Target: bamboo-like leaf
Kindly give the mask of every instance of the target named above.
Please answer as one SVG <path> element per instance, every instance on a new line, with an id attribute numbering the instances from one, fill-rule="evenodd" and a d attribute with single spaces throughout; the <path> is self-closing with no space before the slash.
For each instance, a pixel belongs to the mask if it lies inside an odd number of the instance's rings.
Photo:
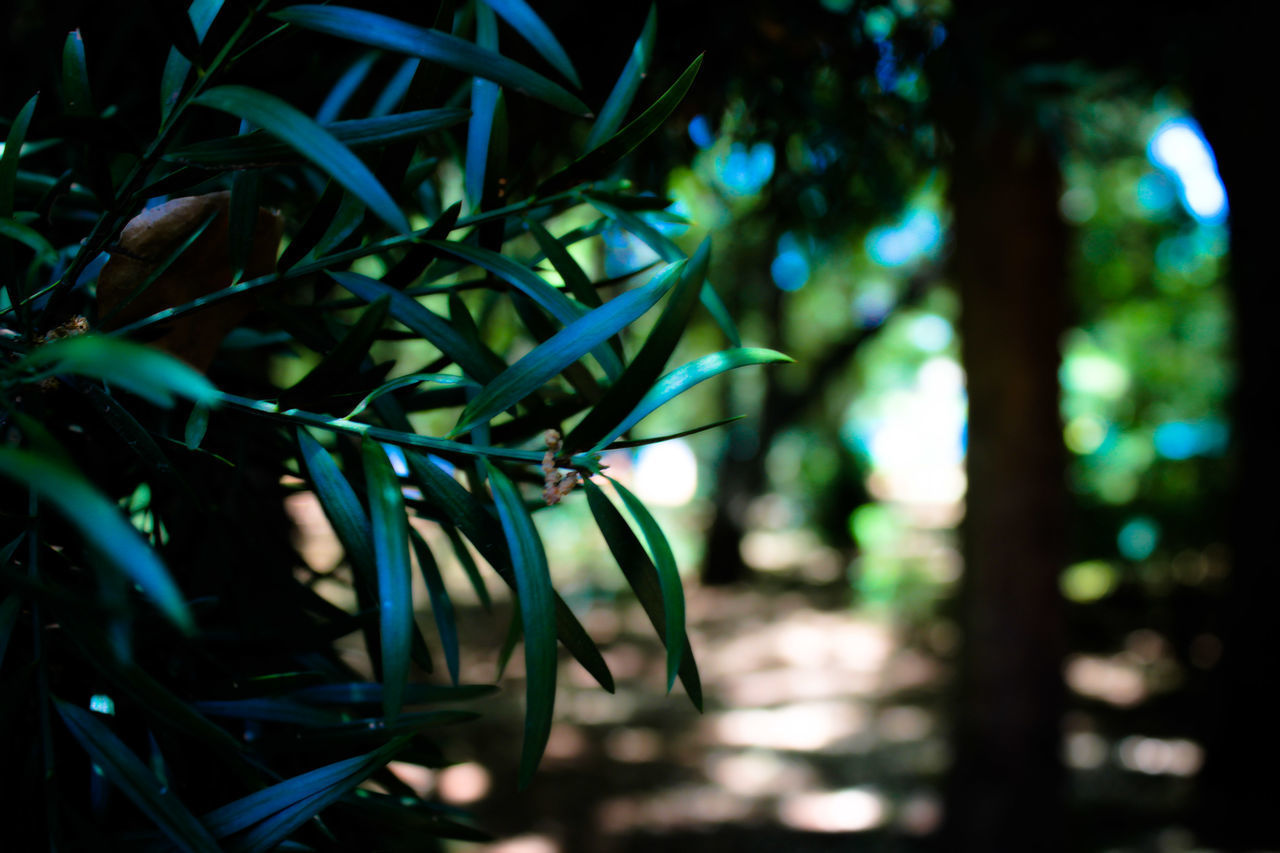
<path id="1" fill-rule="evenodd" d="M 460 415 L 458 426 L 452 431 L 451 436 L 464 433 L 527 397 L 551 378 L 627 326 L 647 311 L 674 284 L 683 264 L 675 264 L 644 286 L 620 295 L 573 322 L 531 351 L 484 387 Z"/>
<path id="2" fill-rule="evenodd" d="M 52 244 L 41 233 L 27 225 L 10 218 L 0 218 L 0 238 L 6 238 L 23 244 L 32 249 L 43 263 L 51 263 L 56 259 L 57 253 Z"/>
<path id="3" fill-rule="evenodd" d="M 688 638 L 682 626 L 679 635 L 667 634 L 669 621 L 665 609 L 664 599 L 657 569 L 630 527 L 617 509 L 594 482 L 587 480 L 584 485 L 592 515 L 602 535 L 660 638 L 669 649 L 673 645 L 681 645 L 679 677 L 695 707 L 701 712 L 703 705 L 700 679 Z"/>
<path id="4" fill-rule="evenodd" d="M 661 316 L 649 334 L 641 348 L 624 372 L 586 416 L 571 430 L 565 441 L 565 447 L 572 451 L 590 446 L 635 407 L 660 375 L 684 332 L 706 277 L 710 254 L 710 238 L 706 238 L 682 273 Z"/>
<path id="5" fill-rule="evenodd" d="M 361 446 L 371 513 L 373 540 L 376 560 L 382 658 L 385 691 L 383 705 L 384 714 L 389 720 L 399 714 L 409 673 L 411 644 L 414 629 L 407 518 L 399 481 L 383 447 L 375 441 L 366 439 Z"/>
<path id="6" fill-rule="evenodd" d="M 539 196 L 554 194 L 570 188 L 583 180 L 603 174 L 606 168 L 626 155 L 662 126 L 691 88 L 703 59 L 700 55 L 656 102 L 605 142 L 601 143 L 543 182 L 536 191 Z"/>
<path id="7" fill-rule="evenodd" d="M 304 428 L 298 428 L 296 433 L 300 451 L 299 457 L 303 471 L 311 483 L 324 513 L 352 563 L 364 577 L 376 578 L 376 562 L 370 521 L 355 492 L 330 455 Z"/>
<path id="8" fill-rule="evenodd" d="M 642 32 L 633 48 L 630 56 L 588 136 L 585 146 L 587 152 L 596 148 L 616 133 L 631 105 L 648 68 L 652 56 L 657 22 L 656 3 L 650 7 Z"/>
<path id="9" fill-rule="evenodd" d="M 0 154 L 0 220 L 9 220 L 13 213 L 19 160 L 33 113 L 39 98 L 38 93 L 30 98 L 14 118 L 9 130 L 3 150 Z"/>
<path id="10" fill-rule="evenodd" d="M 175 626 L 185 633 L 194 633 L 195 625 L 184 598 L 158 556 L 135 529 L 127 522 L 115 505 L 77 472 L 47 458 L 10 447 L 0 447 L 0 474 L 15 480 L 35 490 L 39 497 L 56 507 L 81 533 L 89 544 L 103 556 L 109 565 L 137 584 Z"/>
<path id="11" fill-rule="evenodd" d="M 318 124 L 321 128 L 339 142 L 353 149 L 383 145 L 419 137 L 427 133 L 456 125 L 466 120 L 471 113 L 466 109 L 442 108 Z M 262 131 L 254 131 L 247 134 L 203 141 L 173 151 L 165 155 L 165 159 L 205 168 L 243 168 L 272 165 L 304 158 L 298 149 Z"/>
<path id="12" fill-rule="evenodd" d="M 581 82 L 568 56 L 551 31 L 531 7 L 523 0 L 483 0 L 486 6 L 490 7 L 510 25 L 545 59 L 576 87 L 581 88 Z"/>
<path id="13" fill-rule="evenodd" d="M 561 277 L 570 293 L 581 303 L 591 308 L 600 307 L 602 300 L 585 273 L 567 250 L 567 245 L 554 237 L 538 222 L 531 220 L 526 225 L 544 254 Z"/>
<path id="14" fill-rule="evenodd" d="M 270 697 L 256 697 L 251 699 L 198 701 L 193 704 L 197 710 L 210 716 L 276 722 L 312 727 L 335 725 L 343 721 L 342 716 L 334 712 L 326 711 L 285 699 Z"/>
<path id="15" fill-rule="evenodd" d="M 173 108 L 176 104 L 191 67 L 191 61 L 185 57 L 175 48 L 171 48 L 162 74 L 161 85 L 161 113 L 163 121 L 167 121 Z M 194 31 L 198 39 L 202 42 L 223 4 L 223 0 L 194 0 L 187 11 Z"/>
<path id="16" fill-rule="evenodd" d="M 459 679 L 459 651 L 456 621 L 453 605 L 448 595 L 438 566 L 427 542 L 414 528 L 410 527 L 410 537 L 428 593 L 442 648 L 452 683 L 457 686 Z"/>
<path id="17" fill-rule="evenodd" d="M 465 377 L 450 374 L 430 373 L 416 373 L 395 378 L 382 384 L 368 394 L 345 417 L 349 419 L 354 418 L 362 413 L 381 396 L 395 390 L 409 386 L 432 382 L 448 386 L 480 387 L 477 383 Z"/>
<path id="18" fill-rule="evenodd" d="M 631 515 L 638 524 L 644 537 L 658 575 L 665 617 L 665 637 L 682 637 L 685 630 L 685 613 L 683 589 L 674 555 L 662 529 L 644 504 L 632 493 L 619 483 L 609 478 Z M 667 690 L 671 689 L 678 673 L 683 647 L 679 642 L 667 643 Z"/>
<path id="19" fill-rule="evenodd" d="M 119 338 L 97 335 L 82 335 L 53 341 L 32 351 L 17 365 L 18 369 L 42 375 L 65 373 L 102 379 L 114 386 L 127 390 L 159 406 L 172 407 L 176 395 L 204 405 L 216 405 L 220 393 L 200 372 L 176 358 L 163 352 Z"/>
<path id="20" fill-rule="evenodd" d="M 664 260 L 673 261 L 685 256 L 678 246 L 656 228 L 637 215 L 594 197 L 590 197 L 590 203 L 622 227 L 636 236 Z M 702 286 L 700 297 L 702 303 L 733 347 L 741 346 L 740 337 L 735 324 L 723 302 L 707 280 Z"/>
<path id="21" fill-rule="evenodd" d="M 316 113 L 316 120 L 323 125 L 336 121 L 352 95 L 357 91 L 380 56 L 380 51 L 371 50 L 364 53 L 350 65 L 334 85 Z M 341 138 L 331 126 L 330 131 Z M 350 140 L 343 140 L 350 146 Z"/>
<path id="22" fill-rule="evenodd" d="M 195 99 L 195 103 L 230 113 L 255 124 L 293 148 L 361 200 L 381 219 L 400 234 L 409 234 L 411 228 L 398 206 L 365 165 L 329 132 L 296 108 L 275 96 L 249 87 L 234 85 L 225 85 L 205 91 Z"/>
<path id="23" fill-rule="evenodd" d="M 383 279 L 383 283 L 396 289 L 402 289 L 414 281 L 423 273 L 430 262 L 439 256 L 439 252 L 432 247 L 423 243 L 419 243 L 412 246 L 407 254 L 390 269 Z M 461 210 L 460 200 L 443 211 L 422 236 L 423 241 L 445 240 L 456 224 Z"/>
<path id="24" fill-rule="evenodd" d="M 233 179 L 228 214 L 228 238 L 232 277 L 231 284 L 239 283 L 249 262 L 259 216 L 259 195 L 260 173 L 253 171 L 244 171 L 236 174 Z"/>
<path id="25" fill-rule="evenodd" d="M 69 33 L 64 43 L 62 58 L 62 96 L 64 109 L 67 115 L 79 117 L 92 116 L 93 110 L 85 54 L 84 44 L 80 30 L 76 29 Z"/>
<path id="26" fill-rule="evenodd" d="M 457 530 L 451 523 L 443 526 L 455 556 L 467 577 L 481 604 L 486 612 L 492 612 L 492 602 L 486 585 L 470 552 Z"/>
<path id="27" fill-rule="evenodd" d="M 655 410 L 683 392 L 705 380 L 731 369 L 748 365 L 784 362 L 791 363 L 794 359 L 772 350 L 761 348 L 737 348 L 701 357 L 670 372 L 648 391 L 629 415 L 625 418 L 604 438 L 596 442 L 593 449 L 598 449 L 609 444 Z"/>
<path id="28" fill-rule="evenodd" d="M 354 273 L 330 270 L 329 275 L 343 287 L 361 299 L 371 303 L 385 296 L 389 298 L 391 314 L 395 319 L 415 332 L 460 366 L 469 375 L 478 380 L 487 381 L 498 374 L 494 364 L 495 357 L 491 358 L 452 328 L 449 322 L 408 296 L 376 280 Z"/>
<path id="29" fill-rule="evenodd" d="M 371 303 L 352 326 L 346 330 L 338 344 L 305 376 L 284 393 L 289 399 L 300 399 L 316 394 L 328 394 L 335 388 L 338 381 L 356 373 L 375 341 L 389 313 L 390 297 L 383 296 Z"/>
<path id="30" fill-rule="evenodd" d="M 155 776 L 137 756 L 93 713 L 54 697 L 55 708 L 72 734 L 110 781 L 118 787 L 182 850 L 217 853 L 220 849 L 210 832 L 185 806 L 171 790 L 162 788 Z"/>
<path id="31" fill-rule="evenodd" d="M 479 210 L 484 195 L 489 148 L 495 113 L 501 93 L 498 85 L 481 77 L 474 77 L 471 86 L 471 115 L 468 126 L 464 168 L 464 190 L 472 211 Z M 497 25 L 493 10 L 483 3 L 475 6 L 477 35 L 476 39 L 479 47 L 496 53 L 498 49 Z"/>
<path id="32" fill-rule="evenodd" d="M 550 732 L 556 685 L 556 629 L 550 577 L 542 542 L 517 488 L 501 470 L 486 462 L 485 471 L 492 486 L 494 500 L 506 539 L 516 579 L 517 596 L 523 625 L 527 687 L 524 735 L 518 783 L 522 789 L 528 786 L 544 751 Z"/>
<path id="33" fill-rule="evenodd" d="M 372 46 L 437 62 L 465 73 L 483 77 L 501 85 L 529 95 L 568 112 L 588 116 L 590 112 L 580 100 L 550 80 L 511 60 L 444 33 L 415 26 L 375 13 L 340 6 L 295 5 L 273 13 L 273 17 L 298 26 Z"/>
<path id="34" fill-rule="evenodd" d="M 208 405 L 198 405 L 194 406 L 187 420 L 184 431 L 184 445 L 191 450 L 198 449 L 207 431 L 210 412 Z"/>
<path id="35" fill-rule="evenodd" d="M 263 823 L 288 813 L 288 820 L 276 820 L 270 832 L 258 832 L 254 840 L 259 849 L 270 849 L 272 838 L 276 844 L 283 840 L 295 829 L 387 763 L 408 744 L 409 738 L 398 738 L 370 753 L 339 761 L 283 781 L 238 799 L 204 815 L 203 821 L 215 837 L 224 837 Z"/>
<path id="36" fill-rule="evenodd" d="M 516 588 L 516 580 L 511 567 L 510 557 L 496 533 L 495 520 L 484 505 L 451 476 L 417 452 L 407 451 L 405 455 L 412 476 L 422 489 L 425 497 L 471 542 L 505 582 L 512 588 Z M 564 646 L 606 691 L 613 692 L 615 688 L 612 676 L 598 649 L 567 604 L 553 591 L 557 635 Z"/>
<path id="37" fill-rule="evenodd" d="M 582 316 L 585 309 L 573 302 L 559 290 L 553 287 L 530 269 L 500 254 L 478 247 L 454 241 L 431 241 L 429 245 L 481 267 L 506 281 L 529 297 L 564 325 L 569 325 Z M 621 374 L 622 366 L 616 354 L 608 346 L 598 345 L 593 348 L 592 353 L 611 378 Z"/>

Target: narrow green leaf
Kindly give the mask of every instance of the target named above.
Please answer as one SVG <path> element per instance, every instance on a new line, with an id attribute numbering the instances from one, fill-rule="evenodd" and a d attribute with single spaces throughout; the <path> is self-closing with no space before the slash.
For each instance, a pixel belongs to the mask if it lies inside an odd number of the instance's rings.
<path id="1" fill-rule="evenodd" d="M 481 387 L 468 378 L 450 374 L 430 373 L 416 373 L 395 378 L 382 384 L 368 394 L 345 417 L 349 419 L 354 418 L 361 414 L 374 402 L 383 395 L 401 388 L 431 382 L 448 386 Z"/>
<path id="2" fill-rule="evenodd" d="M 407 518 L 399 481 L 383 447 L 375 441 L 365 439 L 361 446 L 370 506 L 377 574 L 382 660 L 385 690 L 383 708 L 389 721 L 400 713 L 405 685 L 408 681 L 412 636 L 414 629 Z"/>
<path id="3" fill-rule="evenodd" d="M 42 263 L 51 263 L 57 259 L 57 252 L 49 241 L 41 234 L 29 226 L 10 218 L 0 218 L 0 238 L 7 238 L 23 244 L 34 251 Z"/>
<path id="4" fill-rule="evenodd" d="M 583 181 L 603 175 L 608 167 L 629 153 L 663 125 L 690 89 L 704 58 L 700 55 L 656 102 L 605 142 L 601 143 L 543 182 L 535 192 L 540 196 L 551 195 L 570 188 Z"/>
<path id="5" fill-rule="evenodd" d="M 248 264 L 258 222 L 260 173 L 253 171 L 242 171 L 233 176 L 228 216 L 228 239 L 232 279 L 231 284 L 239 283 Z"/>
<path id="6" fill-rule="evenodd" d="M 565 441 L 565 447 L 571 451 L 591 446 L 639 403 L 641 398 L 659 377 L 684 332 L 705 279 L 710 257 L 710 238 L 706 238 L 682 273 L 662 314 L 639 351 L 621 376 L 608 390 L 604 396 L 570 432 Z"/>
<path id="7" fill-rule="evenodd" d="M 340 142 L 308 116 L 276 96 L 244 86 L 226 85 L 207 90 L 195 99 L 196 103 L 226 112 L 251 122 L 286 143 L 368 205 L 371 210 L 398 233 L 408 235 L 411 229 L 401 210 L 365 165 Z"/>
<path id="8" fill-rule="evenodd" d="M 376 562 L 370 521 L 355 492 L 330 455 L 305 429 L 299 427 L 296 432 L 300 453 L 299 458 L 303 472 L 311 484 L 324 513 L 357 572 L 368 578 L 376 578 Z"/>
<path id="9" fill-rule="evenodd" d="M 590 203 L 619 225 L 636 236 L 664 260 L 675 261 L 685 256 L 678 246 L 656 228 L 635 214 L 595 197 L 589 197 Z M 741 346 L 739 334 L 732 318 L 710 282 L 706 280 L 701 287 L 700 298 L 702 303 L 733 347 Z"/>
<path id="10" fill-rule="evenodd" d="M 215 837 L 224 837 L 269 820 L 305 803 L 306 807 L 289 814 L 289 820 L 277 822 L 270 833 L 259 833 L 254 842 L 262 846 L 257 849 L 268 849 L 273 845 L 266 843 L 274 837 L 274 844 L 283 841 L 294 830 L 388 762 L 409 743 L 409 738 L 399 738 L 370 753 L 339 761 L 291 778 L 245 796 L 204 815 L 203 821 Z"/>
<path id="11" fill-rule="evenodd" d="M 14 202 L 19 161 L 32 116 L 39 97 L 38 93 L 30 98 L 14 118 L 9 130 L 3 150 L 0 154 L 0 220 L 9 220 L 15 209 Z"/>
<path id="12" fill-rule="evenodd" d="M 451 524 L 442 526 L 449 539 L 454 554 L 466 575 L 482 606 L 486 612 L 492 612 L 492 602 L 487 587 L 469 550 L 455 527 Z"/>
<path id="13" fill-rule="evenodd" d="M 422 242 L 413 245 L 403 258 L 392 267 L 383 278 L 383 283 L 398 290 L 404 289 L 424 272 L 430 262 L 439 256 L 438 250 Z M 421 236 L 422 241 L 444 240 L 456 225 L 461 209 L 460 200 L 444 210 L 441 214 Z"/>
<path id="14" fill-rule="evenodd" d="M 366 78 L 381 54 L 376 49 L 365 52 L 351 64 L 334 85 L 316 113 L 316 120 L 323 125 L 336 121 L 352 95 L 357 91 Z M 330 131 L 337 134 L 331 126 Z M 344 140 L 349 146 L 351 141 Z"/>
<path id="15" fill-rule="evenodd" d="M 742 419 L 747 415 L 738 415 L 712 422 L 678 432 L 632 440 L 618 441 L 611 442 L 605 449 L 618 449 L 638 447 L 660 443 L 714 429 Z"/>
<path id="16" fill-rule="evenodd" d="M 772 350 L 761 348 L 738 348 L 704 356 L 670 372 L 648 391 L 629 415 L 625 418 L 604 438 L 596 442 L 593 449 L 598 449 L 609 444 L 655 410 L 683 392 L 705 380 L 731 369 L 748 365 L 784 362 L 791 363 L 794 359 Z"/>
<path id="17" fill-rule="evenodd" d="M 333 712 L 320 710 L 300 703 L 273 697 L 256 697 L 251 699 L 198 701 L 193 704 L 197 710 L 210 716 L 276 722 L 312 727 L 335 725 L 342 722 L 342 715 Z"/>
<path id="18" fill-rule="evenodd" d="M 459 646 L 454 608 L 446 590 L 441 573 L 427 542 L 412 526 L 409 531 L 410 537 L 429 596 L 438 633 L 452 683 L 457 686 L 459 680 Z"/>
<path id="19" fill-rule="evenodd" d="M 198 449 L 207 431 L 210 412 L 208 405 L 199 405 L 194 406 L 187 420 L 184 431 L 184 443 L 188 449 L 193 450 Z"/>
<path id="20" fill-rule="evenodd" d="M 509 587 L 516 588 L 516 579 L 512 571 L 510 557 L 495 529 L 495 520 L 486 507 L 451 476 L 419 453 L 407 450 L 405 454 L 413 479 L 421 488 L 426 499 L 439 509 L 460 532 L 470 540 Z M 567 604 L 553 591 L 557 635 L 564 646 L 605 690 L 612 693 L 615 688 L 612 676 L 598 649 Z"/>
<path id="21" fill-rule="evenodd" d="M 687 634 L 683 631 L 674 638 L 667 633 L 668 620 L 665 613 L 664 600 L 657 570 L 632 530 L 614 505 L 594 482 L 587 480 L 584 485 L 592 515 L 628 583 L 632 588 L 659 637 L 669 649 L 672 644 L 682 645 L 679 668 L 679 677 L 695 707 L 701 712 L 703 704 L 700 679 Z"/>
<path id="22" fill-rule="evenodd" d="M 616 133 L 631 105 L 648 68 L 652 56 L 657 22 L 656 3 L 650 9 L 642 31 L 625 66 L 589 134 L 585 146 L 587 152 L 596 148 Z"/>
<path id="23" fill-rule="evenodd" d="M 676 280 L 684 264 L 675 264 L 645 285 L 618 296 L 582 317 L 570 323 L 549 339 L 535 348 L 484 387 L 465 409 L 450 436 L 457 436 L 484 422 L 530 395 L 551 378 L 627 326 L 653 306 Z"/>
<path id="24" fill-rule="evenodd" d="M 609 478 L 628 510 L 639 525 L 646 542 L 659 578 L 665 621 L 664 637 L 678 638 L 685 634 L 685 613 L 683 589 L 673 552 L 661 528 L 645 506 L 636 496 L 619 483 Z M 667 690 L 671 689 L 678 673 L 683 647 L 679 642 L 667 643 Z"/>
<path id="25" fill-rule="evenodd" d="M 192 63 L 175 48 L 171 48 L 162 74 L 161 87 L 161 107 L 162 121 L 167 121 L 172 110 L 176 105 L 183 86 L 189 74 Z M 187 12 L 197 37 L 202 43 L 223 4 L 223 0 L 193 0 Z"/>
<path id="26" fill-rule="evenodd" d="M 354 149 L 384 145 L 400 141 L 418 138 L 427 133 L 452 127 L 466 120 L 471 113 L 466 109 L 443 108 L 318 124 L 321 128 L 342 144 Z M 246 134 L 203 141 L 173 151 L 165 155 L 165 159 L 204 168 L 244 168 L 273 165 L 303 159 L 304 155 L 291 145 L 278 141 L 263 130 Z"/>
<path id="27" fill-rule="evenodd" d="M 602 303 L 601 297 L 585 273 L 567 250 L 566 246 L 550 234 L 541 223 L 531 220 L 525 223 L 544 254 L 561 277 L 570 293 L 581 303 L 592 308 L 599 307 Z"/>
<path id="28" fill-rule="evenodd" d="M 355 324 L 348 328 L 336 346 L 326 354 L 316 366 L 282 396 L 288 399 L 304 399 L 313 395 L 326 395 L 347 385 L 343 381 L 358 372 L 361 364 L 368 355 L 389 313 L 390 297 L 383 296 L 371 303 L 363 312 Z"/>
<path id="29" fill-rule="evenodd" d="M 62 58 L 62 96 L 64 109 L 67 115 L 79 117 L 93 116 L 93 110 L 83 41 L 79 28 L 69 33 L 64 43 Z"/>
<path id="30" fill-rule="evenodd" d="M 523 625 L 527 687 L 524 736 L 519 774 L 519 784 L 522 789 L 529 785 L 545 748 L 550 731 L 556 684 L 556 629 L 550 577 L 542 542 L 517 488 L 500 469 L 486 462 L 484 469 L 491 484 L 495 503 L 506 539 L 516 579 L 517 596 Z"/>
<path id="31" fill-rule="evenodd" d="M 471 86 L 471 115 L 468 126 L 464 168 L 464 189 L 471 211 L 479 210 L 484 196 L 487 164 L 489 156 L 490 139 L 496 110 L 501 93 L 498 85 L 481 77 L 474 77 Z M 478 47 L 497 53 L 498 48 L 497 25 L 493 10 L 483 3 L 475 6 Z"/>
<path id="32" fill-rule="evenodd" d="M 491 358 L 452 328 L 449 322 L 408 296 L 374 279 L 354 273 L 330 270 L 329 275 L 344 288 L 365 301 L 372 302 L 385 296 L 389 298 L 391 315 L 435 347 L 457 364 L 470 376 L 478 380 L 487 381 L 498 374 L 494 364 L 496 356 Z"/>
<path id="33" fill-rule="evenodd" d="M 580 100 L 553 82 L 525 67 L 493 52 L 484 50 L 464 40 L 433 30 L 424 29 L 379 14 L 339 6 L 295 5 L 273 13 L 273 17 L 305 28 L 388 50 L 418 57 L 442 64 L 468 74 L 479 76 L 543 101 L 573 114 L 588 115 L 590 111 Z"/>
<path id="34" fill-rule="evenodd" d="M 159 406 L 167 408 L 173 405 L 175 395 L 203 405 L 216 405 L 220 393 L 199 371 L 171 355 L 145 346 L 115 337 L 96 335 L 84 335 L 55 340 L 32 351 L 16 367 L 20 370 L 34 372 L 37 377 L 60 373 L 67 373 L 105 380 L 112 385 L 129 391 Z"/>
<path id="35" fill-rule="evenodd" d="M 54 697 L 55 708 L 72 734 L 110 781 L 118 787 L 182 850 L 218 853 L 220 848 L 205 826 L 192 814 L 170 789 L 162 788 L 155 776 L 95 714 Z"/>
<path id="36" fill-rule="evenodd" d="M 510 25 L 545 59 L 576 87 L 581 88 L 581 82 L 568 56 L 551 31 L 531 7 L 522 0 L 482 0 L 486 5 L 490 7 Z"/>
<path id="37" fill-rule="evenodd" d="M 15 480 L 35 490 L 39 497 L 56 507 L 81 533 L 89 544 L 103 556 L 108 564 L 137 584 L 175 626 L 187 634 L 194 633 L 195 625 L 182 594 L 157 555 L 135 529 L 127 522 L 113 502 L 104 496 L 77 472 L 49 459 L 9 447 L 0 447 L 0 474 Z"/>
<path id="38" fill-rule="evenodd" d="M 485 269 L 517 288 L 563 324 L 567 326 L 582 316 L 585 309 L 573 302 L 559 290 L 549 284 L 532 270 L 500 254 L 475 246 L 454 241 L 430 241 L 430 245 Z M 611 378 L 621 374 L 622 366 L 615 353 L 606 346 L 597 346 L 591 351 Z"/>

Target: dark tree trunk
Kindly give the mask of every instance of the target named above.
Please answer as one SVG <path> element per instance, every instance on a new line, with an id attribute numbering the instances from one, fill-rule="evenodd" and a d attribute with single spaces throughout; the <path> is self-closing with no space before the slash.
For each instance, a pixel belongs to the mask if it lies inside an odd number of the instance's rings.
<path id="1" fill-rule="evenodd" d="M 1045 134 L 1030 117 L 986 97 L 982 87 L 983 97 L 951 103 L 953 237 L 953 272 L 962 302 L 960 329 L 969 400 L 966 519 L 963 527 L 965 566 L 958 612 L 964 636 L 954 736 L 955 758 L 948 792 L 946 850 L 1051 850 L 1063 847 L 1062 784 L 1059 743 L 1064 693 L 1061 670 L 1066 620 L 1057 582 L 1063 553 L 1064 467 L 1057 380 L 1067 274 L 1067 233 L 1056 206 L 1062 189 L 1057 158 Z"/>
<path id="2" fill-rule="evenodd" d="M 1273 305 L 1276 273 L 1268 245 L 1274 240 L 1274 200 L 1270 182 L 1262 178 L 1274 165 L 1274 134 L 1266 128 L 1267 110 L 1259 107 L 1259 93 L 1243 81 L 1268 78 L 1276 12 L 1253 4 L 1233 3 L 1214 16 L 1220 31 L 1204 34 L 1205 43 L 1220 45 L 1224 56 L 1203 63 L 1192 85 L 1197 111 L 1217 155 L 1230 206 L 1230 282 L 1235 304 L 1238 377 L 1234 410 L 1234 457 L 1236 488 L 1231 525 L 1233 567 L 1221 613 L 1223 649 L 1211 713 L 1206 765 L 1201 784 L 1201 828 L 1206 842 L 1229 851 L 1280 847 L 1280 825 L 1275 816 L 1275 769 L 1280 763 L 1280 741 L 1274 736 L 1275 709 L 1265 697 L 1273 688 L 1278 640 L 1275 611 L 1280 598 L 1280 564 L 1275 537 L 1276 487 L 1280 480 L 1280 454 L 1276 452 L 1273 409 L 1280 352 Z"/>

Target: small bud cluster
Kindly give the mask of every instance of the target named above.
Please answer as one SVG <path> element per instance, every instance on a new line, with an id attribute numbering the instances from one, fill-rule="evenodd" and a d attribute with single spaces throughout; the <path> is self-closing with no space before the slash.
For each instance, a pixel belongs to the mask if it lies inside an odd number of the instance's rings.
<path id="1" fill-rule="evenodd" d="M 562 447 L 562 438 L 559 432 L 553 429 L 547 431 L 544 438 L 547 450 L 543 458 L 541 466 L 544 477 L 544 501 L 549 505 L 554 505 L 571 492 L 579 482 L 579 475 L 575 470 L 563 475 L 554 462 Z"/>
<path id="2" fill-rule="evenodd" d="M 36 343 L 43 344 L 53 341 L 85 334 L 90 329 L 86 317 L 76 315 L 66 322 L 39 336 Z M 39 382 L 40 390 L 47 391 L 57 390 L 59 383 L 55 377 L 46 377 Z"/>

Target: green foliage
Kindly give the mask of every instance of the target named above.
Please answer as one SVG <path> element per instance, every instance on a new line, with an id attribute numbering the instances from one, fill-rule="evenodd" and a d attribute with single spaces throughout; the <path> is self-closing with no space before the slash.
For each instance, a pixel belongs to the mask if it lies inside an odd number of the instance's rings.
<path id="1" fill-rule="evenodd" d="M 524 643 L 527 706 L 519 783 L 532 783 L 552 724 L 559 643 L 608 691 L 614 682 L 597 647 L 553 586 L 555 549 L 545 547 L 535 522 L 612 446 L 634 446 L 625 436 L 642 418 L 691 386 L 731 368 L 787 360 L 776 352 L 744 347 L 707 277 L 709 242 L 690 261 L 640 214 L 656 203 L 607 171 L 661 127 L 691 87 L 700 58 L 627 124 L 653 55 L 654 14 L 593 125 L 569 52 L 524 0 L 445 3 L 434 28 L 342 6 L 194 1 L 186 12 L 158 16 L 170 42 L 155 49 L 158 80 L 121 79 L 103 71 L 91 29 L 66 36 L 54 98 L 33 96 L 5 122 L 0 167 L 0 626 L 0 763 L 28 775 L 5 833 L 25 850 L 43 846 L 267 850 L 287 841 L 305 848 L 380 850 L 404 833 L 476 838 L 476 830 L 438 813 L 430 801 L 355 792 L 368 777 L 386 781 L 390 759 L 440 766 L 434 732 L 477 715 L 440 704 L 481 699 L 491 687 L 464 683 L 454 593 L 467 588 L 488 608 L 487 570 L 513 590 L 516 640 Z M 642 531 L 643 544 L 598 484 L 586 483 L 591 512 L 668 650 L 667 670 L 702 707 L 675 559 L 657 522 L 628 490 L 615 491 Z M 315 500 L 344 550 L 339 565 L 308 565 L 291 547 L 287 497 Z M 348 64 L 329 92 L 291 92 L 254 63 L 285 50 Z M 607 222 L 654 246 L 663 263 L 606 281 L 590 253 Z M 701 299 L 735 347 L 663 373 Z M 412 560 L 422 573 L 451 685 L 429 684 L 433 656 L 414 615 Z M 560 122 L 582 130 L 572 150 L 508 157 Z M 499 53 L 498 28 L 509 26 L 564 85 Z M 361 116 L 339 118 L 384 59 L 401 62 Z M 338 655 L 334 641 L 358 633 L 368 666 Z M 136 90 L 159 91 L 160 114 L 129 105 Z M 665 300 L 661 315 L 640 341 L 630 328 Z M 508 127 L 506 97 L 520 100 L 525 127 Z"/>

